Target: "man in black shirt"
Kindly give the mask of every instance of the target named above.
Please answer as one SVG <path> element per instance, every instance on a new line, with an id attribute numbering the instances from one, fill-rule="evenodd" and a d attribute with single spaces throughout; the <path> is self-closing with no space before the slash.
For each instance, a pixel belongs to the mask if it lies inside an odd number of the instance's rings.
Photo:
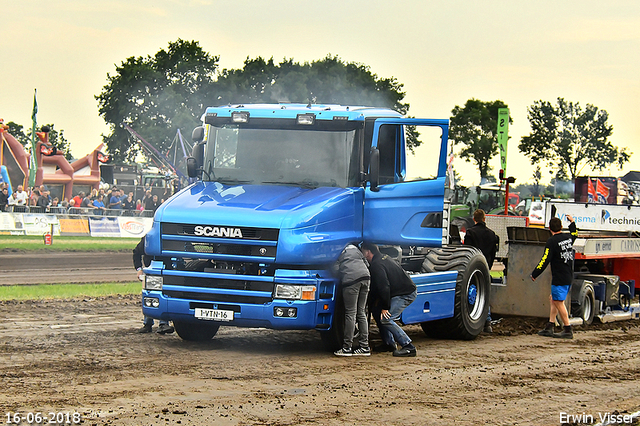
<path id="1" fill-rule="evenodd" d="M 496 255 L 498 243 L 498 238 L 495 233 L 495 232 L 488 228 L 485 221 L 486 217 L 485 211 L 481 209 L 478 209 L 474 212 L 473 219 L 475 223 L 473 227 L 468 228 L 464 240 L 464 244 L 477 248 L 482 252 L 488 264 L 489 270 L 491 270 Z M 484 330 L 487 334 L 492 332 L 490 310 L 485 323 Z"/>
<path id="2" fill-rule="evenodd" d="M 550 219 L 549 228 L 552 235 L 547 241 L 542 258 L 531 274 L 532 282 L 546 269 L 550 263 L 552 276 L 550 302 L 550 314 L 549 321 L 544 329 L 538 332 L 539 335 L 544 336 L 571 339 L 573 338 L 572 328 L 569 322 L 568 314 L 564 302 L 568 294 L 573 278 L 573 266 L 574 254 L 572 245 L 577 237 L 577 229 L 573 217 L 567 214 L 567 218 L 570 222 L 569 227 L 570 234 L 562 234 L 562 221 L 556 217 Z M 565 327 L 561 333 L 554 333 L 555 319 L 558 313 Z"/>
<path id="3" fill-rule="evenodd" d="M 374 349 L 378 351 L 393 351 L 393 356 L 400 357 L 416 357 L 416 349 L 408 336 L 396 321 L 400 319 L 401 313 L 417 298 L 417 288 L 411 279 L 398 263 L 388 256 L 381 254 L 377 246 L 371 243 L 362 243 L 362 252 L 370 265 L 371 279 L 371 311 L 378 325 L 384 345 Z M 396 343 L 400 345 L 400 349 L 396 348 Z"/>

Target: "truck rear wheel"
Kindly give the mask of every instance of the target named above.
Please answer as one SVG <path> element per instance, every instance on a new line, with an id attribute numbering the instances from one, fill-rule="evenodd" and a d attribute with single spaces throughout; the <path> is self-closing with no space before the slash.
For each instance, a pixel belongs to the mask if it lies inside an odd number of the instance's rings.
<path id="1" fill-rule="evenodd" d="M 220 326 L 217 324 L 201 323 L 187 322 L 173 321 L 174 328 L 179 337 L 187 341 L 207 341 L 212 339 L 217 332 Z"/>
<path id="2" fill-rule="evenodd" d="M 441 320 L 421 323 L 424 332 L 431 337 L 469 340 L 473 339 L 482 332 L 486 321 L 489 308 L 490 292 L 490 275 L 488 265 L 483 255 L 478 249 L 471 247 L 446 247 L 430 251 L 423 262 L 422 271 L 428 273 L 456 270 L 458 273 L 455 292 L 454 311 L 453 317 Z"/>
<path id="3" fill-rule="evenodd" d="M 595 292 L 593 286 L 587 283 L 580 290 L 578 293 L 579 300 L 576 300 L 577 303 L 572 303 L 572 315 L 583 319 L 584 324 L 589 325 L 592 323 L 595 315 Z"/>

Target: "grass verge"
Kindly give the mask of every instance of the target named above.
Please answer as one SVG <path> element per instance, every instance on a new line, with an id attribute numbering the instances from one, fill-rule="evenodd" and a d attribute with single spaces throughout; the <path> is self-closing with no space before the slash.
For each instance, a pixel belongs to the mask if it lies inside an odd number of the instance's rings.
<path id="1" fill-rule="evenodd" d="M 0 235 L 0 251 L 36 251 L 40 250 L 53 251 L 117 251 L 132 250 L 141 239 L 135 238 L 111 238 L 89 237 L 53 236 L 52 245 L 44 245 L 44 241 L 42 237 L 21 235 L 17 236 L 5 235 Z"/>
<path id="2" fill-rule="evenodd" d="M 27 300 L 50 299 L 69 299 L 79 297 L 94 297 L 116 295 L 141 294 L 141 282 L 132 282 L 130 283 L 111 283 L 89 284 L 54 284 L 0 286 L 0 300 Z"/>

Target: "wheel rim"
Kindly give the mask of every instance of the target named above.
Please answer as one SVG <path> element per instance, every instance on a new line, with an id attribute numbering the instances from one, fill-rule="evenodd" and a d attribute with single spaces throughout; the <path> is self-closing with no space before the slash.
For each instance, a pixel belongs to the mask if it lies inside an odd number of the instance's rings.
<path id="1" fill-rule="evenodd" d="M 591 304 L 591 300 L 589 297 L 585 297 L 583 303 L 583 320 L 588 321 L 591 316 L 592 305 Z"/>
<path id="2" fill-rule="evenodd" d="M 470 277 L 467 287 L 467 291 L 468 311 L 470 319 L 475 321 L 481 319 L 485 303 L 485 292 L 482 284 L 484 276 L 479 270 L 475 270 Z"/>

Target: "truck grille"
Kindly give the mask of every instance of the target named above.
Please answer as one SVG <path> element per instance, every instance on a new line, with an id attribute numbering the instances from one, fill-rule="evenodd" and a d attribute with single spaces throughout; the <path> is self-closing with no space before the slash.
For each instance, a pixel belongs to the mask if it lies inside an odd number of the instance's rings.
<path id="1" fill-rule="evenodd" d="M 163 290 L 163 294 L 169 297 L 227 303 L 238 303 L 263 304 L 271 302 L 274 286 L 273 282 L 242 280 L 220 279 L 197 277 L 165 276 L 164 283 L 167 286 L 184 287 L 193 287 L 206 288 L 212 291 L 206 292 L 179 290 Z M 217 289 L 247 291 L 264 293 L 264 295 L 221 294 L 214 291 Z"/>
<path id="2" fill-rule="evenodd" d="M 162 251 L 184 252 L 186 257 L 194 253 L 214 255 L 219 254 L 227 256 L 251 256 L 263 258 L 276 258 L 279 230 L 270 228 L 232 227 L 209 225 L 203 225 L 164 223 L 162 227 Z"/>

